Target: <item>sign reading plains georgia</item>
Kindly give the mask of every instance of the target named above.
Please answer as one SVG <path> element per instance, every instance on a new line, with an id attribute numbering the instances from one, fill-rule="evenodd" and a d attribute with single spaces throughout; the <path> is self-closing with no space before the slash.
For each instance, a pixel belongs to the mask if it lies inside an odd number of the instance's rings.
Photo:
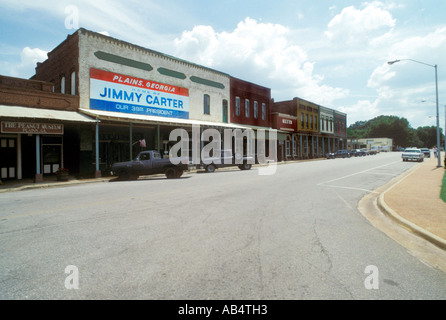
<path id="1" fill-rule="evenodd" d="M 105 71 L 91 68 L 90 71 L 90 108 L 98 110 L 165 117 L 189 119 L 189 93 L 188 89 L 161 83 Z"/>

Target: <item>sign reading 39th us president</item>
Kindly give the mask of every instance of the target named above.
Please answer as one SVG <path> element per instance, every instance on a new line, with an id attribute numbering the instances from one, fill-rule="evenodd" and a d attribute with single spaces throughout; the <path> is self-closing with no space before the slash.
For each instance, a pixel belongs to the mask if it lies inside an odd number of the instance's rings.
<path id="1" fill-rule="evenodd" d="M 90 71 L 90 108 L 98 110 L 156 116 L 187 119 L 189 118 L 189 89 L 147 80 L 92 68 Z"/>

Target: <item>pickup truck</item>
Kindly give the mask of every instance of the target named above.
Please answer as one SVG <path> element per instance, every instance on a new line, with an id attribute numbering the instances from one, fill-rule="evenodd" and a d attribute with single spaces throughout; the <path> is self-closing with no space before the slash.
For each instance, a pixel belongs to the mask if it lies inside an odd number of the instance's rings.
<path id="1" fill-rule="evenodd" d="M 114 163 L 111 168 L 111 175 L 117 176 L 124 179 L 136 179 L 142 175 L 165 174 L 168 179 L 179 178 L 182 176 L 183 172 L 188 170 L 188 159 L 181 159 L 180 164 L 173 164 L 170 159 L 162 159 L 160 153 L 156 151 L 142 151 L 133 161 Z"/>
<path id="2" fill-rule="evenodd" d="M 256 161 L 254 157 L 243 156 L 242 159 L 237 159 L 236 156 L 232 155 L 232 150 L 221 150 L 221 157 L 211 157 L 201 161 L 201 163 L 196 167 L 199 169 L 205 169 L 205 171 L 210 173 L 215 172 L 216 169 L 226 167 L 231 167 L 238 166 L 240 170 L 251 170 L 252 164 Z"/>
<path id="3" fill-rule="evenodd" d="M 337 150 L 336 152 L 332 153 L 327 153 L 326 156 L 327 159 L 344 158 L 350 158 L 351 156 L 351 154 L 346 150 L 340 149 L 342 150 Z"/>

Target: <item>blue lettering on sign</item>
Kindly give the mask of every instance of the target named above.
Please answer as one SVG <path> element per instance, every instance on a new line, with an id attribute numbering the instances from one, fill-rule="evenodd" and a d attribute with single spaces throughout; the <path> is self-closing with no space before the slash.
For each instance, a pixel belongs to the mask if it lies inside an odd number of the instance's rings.
<path id="1" fill-rule="evenodd" d="M 105 87 L 104 92 L 100 93 L 100 97 L 126 101 L 137 102 L 139 103 L 141 99 L 142 95 L 141 93 L 131 92 L 130 93 L 124 90 L 121 90 L 117 91 L 117 90 Z"/>
<path id="2" fill-rule="evenodd" d="M 183 101 L 176 99 L 166 98 L 162 97 L 160 98 L 156 96 L 154 98 L 152 95 L 148 95 L 147 94 L 146 99 L 147 104 L 151 105 L 155 105 L 167 107 L 172 107 L 176 108 L 183 109 Z"/>
<path id="3" fill-rule="evenodd" d="M 135 105 L 123 103 L 119 103 L 101 100 L 95 99 L 90 99 L 90 108 L 97 110 L 117 112 L 124 113 L 145 115 L 154 116 L 170 117 L 174 118 L 189 119 L 189 112 L 184 111 L 180 110 L 169 110 L 160 108 Z M 175 99 L 162 98 L 157 100 L 159 106 L 163 101 L 162 99 L 165 99 L 166 107 L 171 102 L 173 107 L 174 105 L 173 101 L 168 102 Z M 181 104 L 177 103 L 183 108 L 183 101 L 179 100 L 177 101 L 182 103 Z"/>

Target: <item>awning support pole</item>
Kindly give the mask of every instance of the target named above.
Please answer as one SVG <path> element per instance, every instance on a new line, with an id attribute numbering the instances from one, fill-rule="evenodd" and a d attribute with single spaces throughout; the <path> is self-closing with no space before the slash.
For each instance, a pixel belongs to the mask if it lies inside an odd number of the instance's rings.
<path id="1" fill-rule="evenodd" d="M 40 163 L 41 156 L 40 137 L 40 136 L 38 133 L 36 136 L 36 173 L 34 181 L 37 183 L 43 181 L 43 174 L 41 174 L 41 161 Z"/>
<path id="2" fill-rule="evenodd" d="M 132 151 L 133 147 L 132 136 L 133 138 L 132 122 L 130 122 L 129 129 L 129 137 L 130 135 L 129 142 L 130 148 L 129 152 L 130 156 L 130 160 L 134 159 L 133 158 Z"/>
<path id="3" fill-rule="evenodd" d="M 95 178 L 99 178 L 101 177 L 101 173 L 99 165 L 99 120 L 97 117 L 96 122 L 96 133 L 95 144 L 96 152 L 95 157 L 96 157 L 95 161 L 96 163 Z"/>

